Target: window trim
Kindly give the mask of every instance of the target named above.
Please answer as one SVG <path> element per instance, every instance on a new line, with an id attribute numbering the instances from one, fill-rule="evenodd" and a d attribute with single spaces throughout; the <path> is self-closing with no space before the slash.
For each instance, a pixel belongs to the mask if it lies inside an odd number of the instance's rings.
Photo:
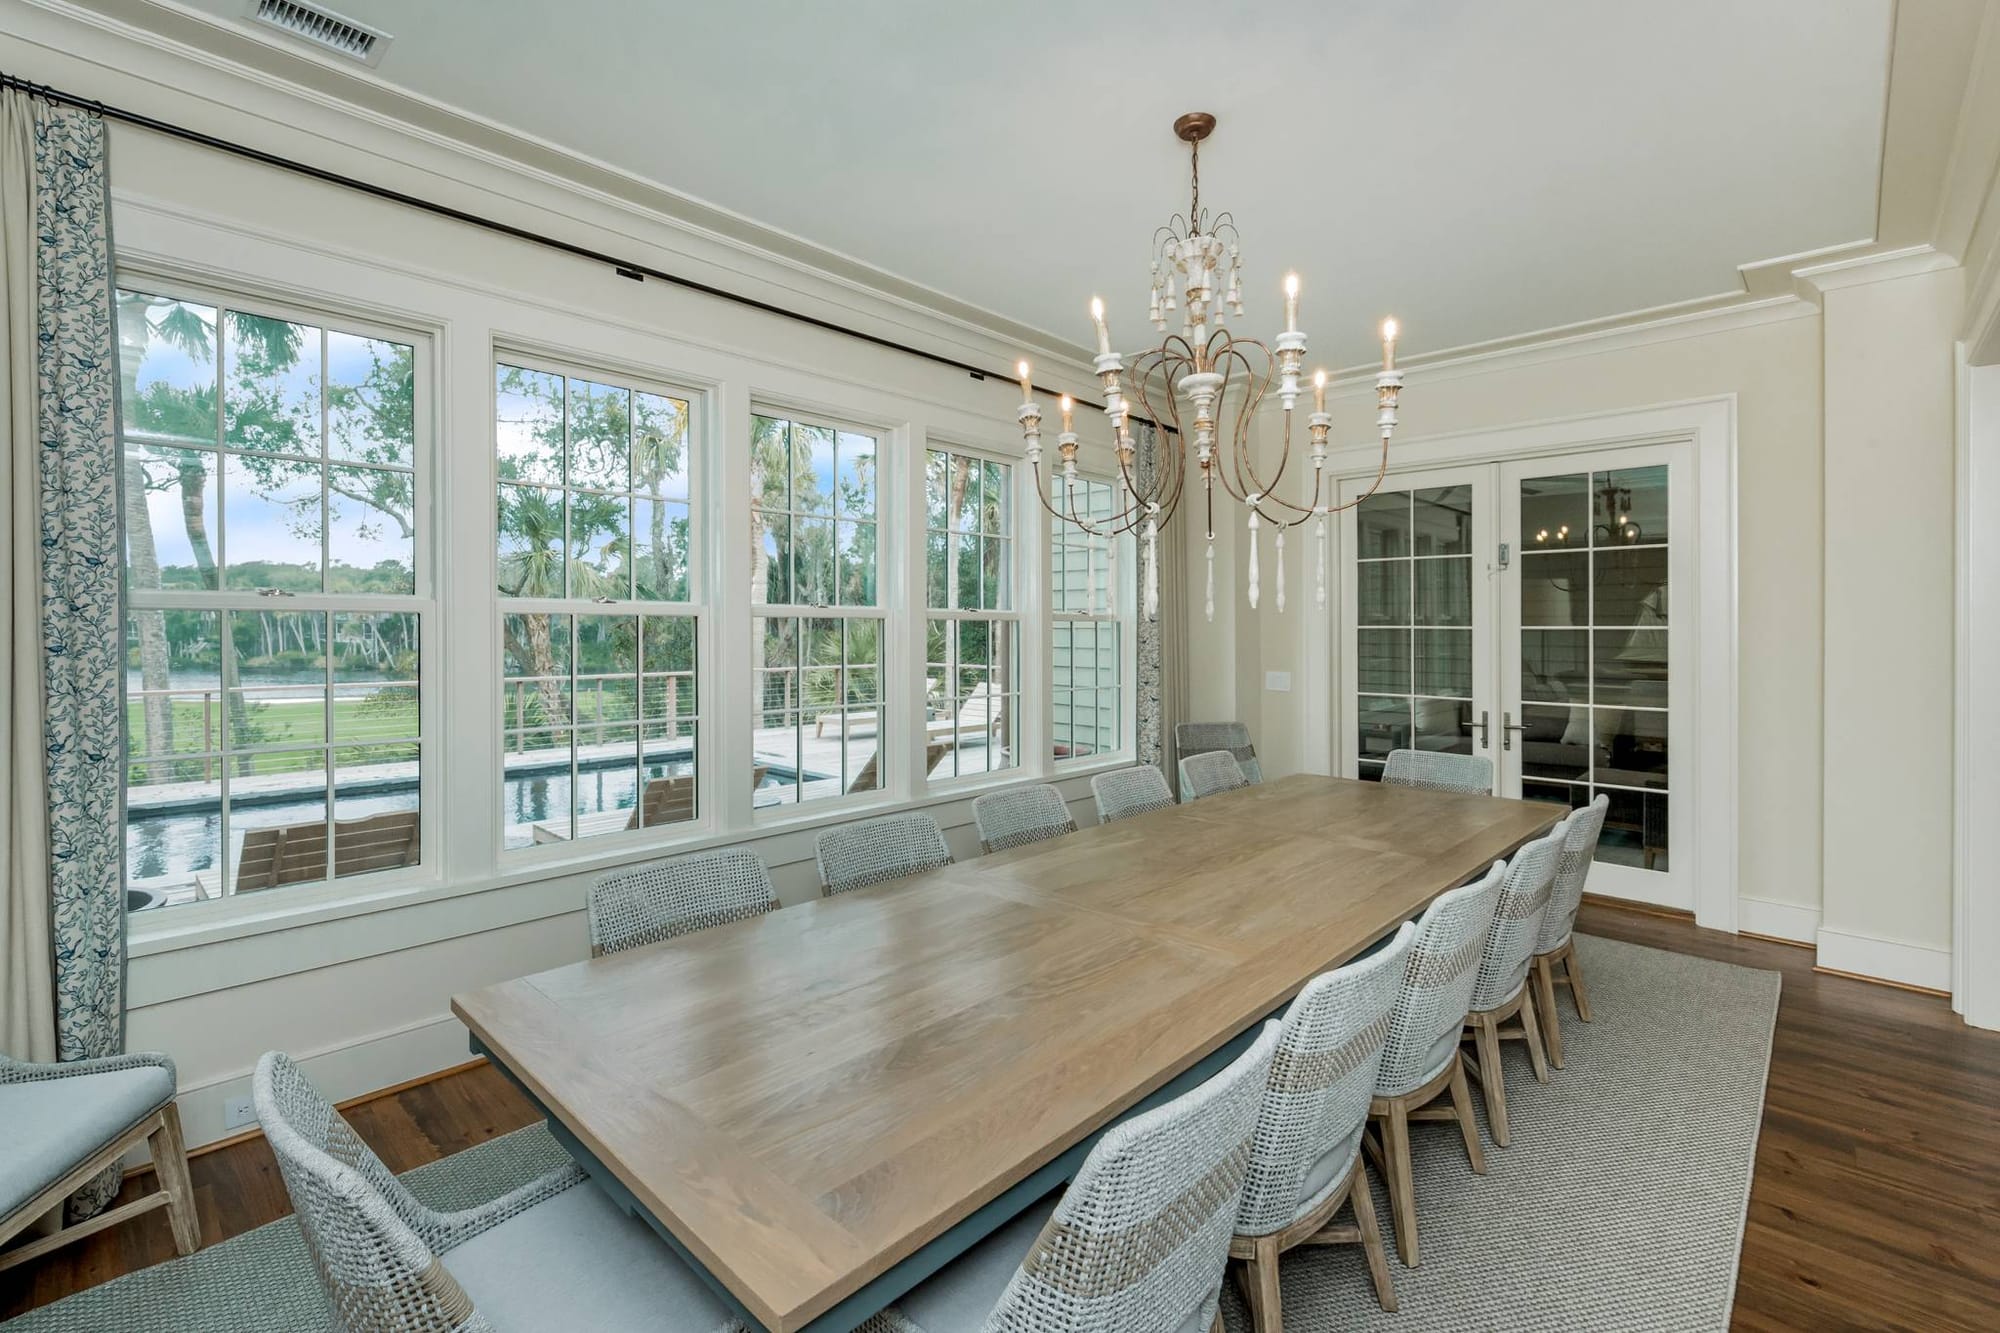
<path id="1" fill-rule="evenodd" d="M 1048 640 L 1045 652 L 1049 673 L 1048 701 L 1049 715 L 1042 747 L 1049 772 L 1066 775 L 1099 767 L 1120 767 L 1137 761 L 1136 729 L 1138 620 L 1137 607 L 1138 560 L 1135 534 L 1127 532 L 1107 539 L 1116 544 L 1118 572 L 1116 606 L 1106 611 L 1071 611 L 1056 607 L 1054 546 L 1061 524 L 1072 526 L 1067 519 L 1048 513 L 1045 568 L 1050 583 Z M 1054 626 L 1064 623 L 1114 624 L 1119 627 L 1119 745 L 1107 755 L 1094 754 L 1057 758 L 1054 753 L 1055 738 L 1053 677 L 1055 640 Z M 1118 475 L 1079 469 L 1078 480 L 1108 484 L 1116 495 L 1120 482 Z"/>
<path id="2" fill-rule="evenodd" d="M 1034 567 L 1024 567 L 1022 552 L 1030 538 L 1023 536 L 1022 475 L 1026 465 L 1024 459 L 995 449 L 934 435 L 913 451 L 918 475 L 916 510 L 921 515 L 919 538 L 914 543 L 920 576 L 919 641 L 925 646 L 911 685 L 927 682 L 929 621 L 938 620 L 1012 624 L 1014 645 L 1014 763 L 1003 768 L 969 773 L 919 775 L 919 791 L 955 792 L 1000 785 L 1012 777 L 1041 770 L 1030 760 L 1040 746 L 1030 725 L 1029 695 L 1030 647 L 1026 633 L 1034 617 L 1024 607 L 1033 603 L 1027 594 Z M 928 501 L 928 457 L 932 452 L 998 464 L 1008 469 L 1008 531 L 990 535 L 980 528 L 979 536 L 998 536 L 1007 542 L 1006 573 L 1010 606 L 1004 610 L 977 608 L 937 608 L 929 605 L 929 537 L 936 529 L 930 527 Z M 917 714 L 923 734 L 928 736 L 927 698 L 917 700 Z M 948 526 L 942 530 L 948 539 L 959 534 Z M 952 593 L 948 575 L 947 601 Z"/>
<path id="3" fill-rule="evenodd" d="M 907 544 L 891 520 L 906 489 L 898 471 L 906 462 L 905 429 L 785 396 L 751 390 L 741 439 L 747 460 L 757 417 L 776 419 L 870 437 L 876 443 L 873 522 L 876 528 L 875 603 L 862 605 L 760 602 L 753 586 L 744 613 L 750 639 L 746 642 L 744 666 L 751 663 L 750 647 L 765 620 L 862 619 L 882 622 L 878 631 L 877 782 L 875 789 L 779 802 L 759 808 L 752 802 L 748 829 L 759 832 L 814 822 L 822 811 L 844 818 L 900 807 L 915 789 L 896 748 L 903 743 L 906 708 L 897 701 L 894 688 L 908 689 L 906 660 L 900 646 L 908 621 L 908 584 L 898 574 Z M 763 709 L 760 695 L 753 685 L 744 750 L 746 776 L 754 770 L 754 738 Z M 724 513 L 740 502 L 748 540 L 748 515 L 756 505 L 746 496 L 724 497 Z M 787 505 L 787 518 L 800 516 L 800 511 Z M 838 524 L 837 509 L 824 517 Z M 803 739 L 798 763 L 803 766 Z"/>
<path id="4" fill-rule="evenodd" d="M 712 393 L 708 388 L 620 360 L 574 351 L 558 353 L 511 341 L 494 340 L 486 357 L 488 499 L 485 507 L 493 522 L 483 529 L 489 562 L 488 597 L 493 615 L 494 640 L 489 658 L 503 711 L 505 703 L 505 618 L 510 614 L 593 616 L 690 619 L 694 629 L 696 818 L 671 824 L 618 830 L 549 843 L 507 847 L 504 820 L 497 825 L 492 865 L 503 879 L 515 866 L 555 873 L 586 859 L 575 851 L 581 844 L 655 848 L 697 838 L 722 827 L 715 799 L 722 788 L 709 758 L 713 737 L 711 692 L 714 621 L 709 523 L 701 517 L 710 471 Z M 499 539 L 496 500 L 506 480 L 499 476 L 497 374 L 501 366 L 564 377 L 566 413 L 569 380 L 581 380 L 686 402 L 686 468 L 689 515 L 687 600 L 628 599 L 604 602 L 582 597 L 509 597 L 498 592 Z M 506 807 L 506 725 L 492 727 L 500 766 L 493 796 L 496 813 Z M 567 476 L 559 486 L 530 482 L 565 496 L 565 543 L 569 542 L 567 500 L 573 488 L 587 494 L 616 494 L 569 486 Z M 635 488 L 622 493 L 632 501 L 641 495 Z M 576 781 L 576 759 L 572 748 L 571 781 Z M 645 675 L 642 656 L 633 680 Z M 577 675 L 572 659 L 571 683 Z"/>
<path id="5" fill-rule="evenodd" d="M 265 611 L 416 615 L 419 625 L 418 838 L 425 852 L 417 865 L 289 884 L 269 896 L 285 909 L 434 891 L 446 883 L 443 794 L 449 786 L 443 730 L 445 658 L 440 554 L 443 535 L 440 477 L 442 327 L 439 323 L 256 281 L 247 275 L 215 274 L 125 256 L 113 251 L 109 284 L 116 291 L 204 305 L 216 310 L 216 372 L 219 395 L 225 386 L 224 311 L 311 326 L 321 330 L 400 343 L 412 347 L 412 416 L 414 431 L 411 482 L 413 592 L 409 595 L 301 592 L 274 599 L 256 589 L 222 587 L 212 591 L 142 590 L 137 606 L 126 573 L 123 520 L 120 524 L 120 628 L 134 610 Z M 270 912 L 265 890 L 239 896 L 226 881 L 230 871 L 225 820 L 221 857 L 225 891 L 214 898 L 158 909 L 167 935 L 187 928 L 224 932 Z M 187 447 L 207 450 L 216 458 L 262 453 L 226 445 L 220 398 L 215 443 Z M 120 825 L 129 817 L 124 776 L 130 766 L 129 723 L 121 726 Z M 224 479 L 217 474 L 218 561 L 227 569 Z M 335 819 L 331 737 L 319 747 L 328 754 L 328 823 Z M 135 931 L 127 911 L 128 938 L 148 938 L 154 923 L 142 920 Z M 324 470 L 343 462 L 321 453 L 321 501 L 329 494 Z M 323 524 L 320 547 L 324 584 L 330 535 Z M 122 469 L 126 433 L 122 413 L 116 434 Z M 129 864 L 121 848 L 120 888 L 129 884 Z M 329 710 L 333 696 L 331 655 L 327 667 Z M 325 449 L 325 403 L 322 383 L 322 444 Z M 304 462 L 303 456 L 267 455 Z"/>

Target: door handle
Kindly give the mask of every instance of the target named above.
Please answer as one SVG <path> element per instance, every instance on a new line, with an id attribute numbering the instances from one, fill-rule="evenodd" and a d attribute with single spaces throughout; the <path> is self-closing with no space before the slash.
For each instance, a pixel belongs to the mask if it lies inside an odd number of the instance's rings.
<path id="1" fill-rule="evenodd" d="M 1486 710 L 1481 710 L 1479 722 L 1476 724 L 1479 735 L 1479 748 L 1484 749 L 1490 748 L 1489 722 L 1490 713 Z"/>
<path id="2" fill-rule="evenodd" d="M 1511 723 L 1511 713 L 1503 711 L 1503 721 L 1501 729 L 1503 734 L 1503 750 L 1512 750 L 1513 733 L 1525 730 L 1524 725 Z"/>

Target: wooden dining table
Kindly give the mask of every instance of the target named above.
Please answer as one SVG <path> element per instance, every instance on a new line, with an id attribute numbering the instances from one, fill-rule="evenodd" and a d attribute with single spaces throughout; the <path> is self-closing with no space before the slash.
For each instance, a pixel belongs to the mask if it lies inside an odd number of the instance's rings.
<path id="1" fill-rule="evenodd" d="M 1436 898 L 1550 828 L 1565 812 L 1551 805 L 1299 775 L 458 995 L 451 1002 L 473 1042 L 547 1113 L 551 1129 L 603 1189 L 662 1236 L 753 1330 L 846 1333 L 1069 1177 L 1106 1127 L 1195 1085 L 1223 1066 L 1311 977 L 1366 951 Z"/>

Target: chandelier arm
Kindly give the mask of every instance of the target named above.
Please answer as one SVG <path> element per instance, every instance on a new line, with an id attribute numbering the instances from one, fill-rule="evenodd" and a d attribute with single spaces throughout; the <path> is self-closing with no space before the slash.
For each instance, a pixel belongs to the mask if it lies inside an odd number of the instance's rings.
<path id="1" fill-rule="evenodd" d="M 1382 448 L 1377 472 L 1366 490 L 1352 500 L 1339 505 L 1329 507 L 1327 513 L 1332 514 L 1355 508 L 1377 492 L 1385 479 L 1389 457 L 1390 438 L 1385 435 L 1382 441 Z"/>

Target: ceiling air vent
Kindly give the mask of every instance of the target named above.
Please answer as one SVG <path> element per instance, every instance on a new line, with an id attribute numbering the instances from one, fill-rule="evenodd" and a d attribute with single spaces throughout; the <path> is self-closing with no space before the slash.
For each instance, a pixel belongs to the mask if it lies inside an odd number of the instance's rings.
<path id="1" fill-rule="evenodd" d="M 255 20 L 326 51 L 373 66 L 378 64 L 391 39 L 389 34 L 317 6 L 290 0 L 250 0 L 249 13 Z"/>

